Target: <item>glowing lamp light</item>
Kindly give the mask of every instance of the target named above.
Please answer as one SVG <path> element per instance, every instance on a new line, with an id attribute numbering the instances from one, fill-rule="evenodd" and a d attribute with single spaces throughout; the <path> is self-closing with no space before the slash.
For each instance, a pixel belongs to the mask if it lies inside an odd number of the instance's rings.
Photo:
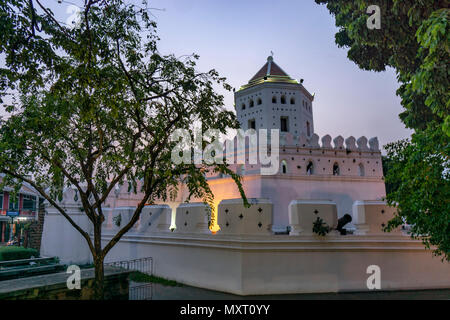
<path id="1" fill-rule="evenodd" d="M 219 225 L 216 223 L 212 224 L 211 224 L 209 228 L 211 232 L 213 235 L 217 233 L 217 231 L 219 231 L 221 229 Z"/>
<path id="2" fill-rule="evenodd" d="M 209 229 L 214 236 L 221 228 L 217 223 L 217 220 L 218 204 L 216 203 L 214 203 L 214 210 L 212 210 L 211 215 L 211 222 L 209 228 Z"/>

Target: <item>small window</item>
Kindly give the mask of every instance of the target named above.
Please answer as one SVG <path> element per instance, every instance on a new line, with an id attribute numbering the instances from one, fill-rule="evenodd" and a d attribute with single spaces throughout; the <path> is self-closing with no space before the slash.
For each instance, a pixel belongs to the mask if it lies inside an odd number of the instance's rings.
<path id="1" fill-rule="evenodd" d="M 277 100 L 276 96 L 273 96 L 272 99 L 272 103 L 277 103 Z"/>
<path id="2" fill-rule="evenodd" d="M 14 211 L 18 210 L 19 208 L 19 196 L 16 196 L 16 199 L 13 199 L 10 195 L 9 202 L 9 210 Z"/>
<path id="3" fill-rule="evenodd" d="M 0 210 L 4 209 L 3 208 L 3 201 L 4 197 L 3 193 L 0 193 Z"/>
<path id="4" fill-rule="evenodd" d="M 254 107 L 254 101 L 252 100 L 250 100 L 249 105 L 250 108 Z"/>
<path id="5" fill-rule="evenodd" d="M 337 176 L 340 175 L 340 171 L 338 163 L 334 163 L 333 168 L 333 175 Z"/>
<path id="6" fill-rule="evenodd" d="M 243 109 L 241 110 L 245 110 L 246 108 L 246 107 L 245 103 L 243 103 L 241 108 Z"/>
<path id="7" fill-rule="evenodd" d="M 263 104 L 262 103 L 262 99 L 260 98 L 258 98 L 257 103 L 259 105 Z"/>
<path id="8" fill-rule="evenodd" d="M 287 174 L 287 162 L 284 160 L 282 160 L 281 164 L 281 168 L 282 174 Z"/>
<path id="9" fill-rule="evenodd" d="M 365 176 L 365 171 L 364 166 L 361 162 L 358 167 L 358 175 L 361 176 Z"/>
<path id="10" fill-rule="evenodd" d="M 306 124 L 307 130 L 307 136 L 310 136 L 311 134 L 310 124 L 307 120 Z"/>
<path id="11" fill-rule="evenodd" d="M 313 162 L 311 161 L 309 161 L 307 165 L 306 170 L 307 175 L 312 175 L 314 173 L 314 169 Z"/>
<path id="12" fill-rule="evenodd" d="M 28 195 L 24 195 L 23 198 L 23 210 L 27 210 L 34 211 L 36 210 L 36 199 L 34 196 Z"/>
<path id="13" fill-rule="evenodd" d="M 280 126 L 281 132 L 287 132 L 289 131 L 288 124 L 288 117 L 281 117 L 280 120 Z"/>
<path id="14" fill-rule="evenodd" d="M 279 100 L 281 100 L 281 104 L 286 104 L 286 99 L 284 95 L 280 97 L 282 98 Z"/>
<path id="15" fill-rule="evenodd" d="M 291 105 L 294 105 L 295 103 L 295 98 L 293 97 L 291 97 L 290 102 Z"/>
<path id="16" fill-rule="evenodd" d="M 248 129 L 256 129 L 256 120 L 254 119 L 252 119 L 248 121 Z"/>

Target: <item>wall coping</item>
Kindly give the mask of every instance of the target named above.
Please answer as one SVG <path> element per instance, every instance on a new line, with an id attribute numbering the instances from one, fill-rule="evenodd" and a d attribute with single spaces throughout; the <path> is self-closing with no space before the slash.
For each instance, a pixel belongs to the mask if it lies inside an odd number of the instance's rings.
<path id="1" fill-rule="evenodd" d="M 237 250 L 242 252 L 249 251 L 308 251 L 312 252 L 319 251 L 339 251 L 343 252 L 354 251 L 424 251 L 428 250 L 423 245 L 421 241 L 412 239 L 408 236 L 404 235 L 388 235 L 384 236 L 376 235 L 346 235 L 344 240 L 341 236 L 326 235 L 326 238 L 313 235 L 293 236 L 286 235 L 260 236 L 255 236 L 219 235 L 205 234 L 201 236 L 197 234 L 187 234 L 150 235 L 128 234 L 123 236 L 120 242 L 137 243 L 146 243 L 156 245 L 160 245 L 213 248 L 227 250 Z M 106 241 L 110 240 L 113 234 L 108 233 L 102 235 L 102 241 Z"/>
<path id="2" fill-rule="evenodd" d="M 386 201 L 380 200 L 356 200 L 355 202 L 354 200 L 353 206 L 364 205 L 387 205 Z"/>
<path id="3" fill-rule="evenodd" d="M 335 202 L 331 200 L 316 199 L 318 200 L 312 199 L 308 199 L 310 200 L 292 200 L 289 205 L 302 204 L 315 204 L 319 205 L 321 204 L 330 205 L 336 205 L 336 202 Z"/>
<path id="4" fill-rule="evenodd" d="M 146 208 L 164 209 L 170 209 L 170 206 L 165 204 L 157 204 L 153 205 L 153 204 L 151 205 L 145 205 L 143 208 L 143 209 Z"/>
<path id="5" fill-rule="evenodd" d="M 182 203 L 176 208 L 180 208 L 195 207 L 201 206 L 205 207 L 209 207 L 208 205 L 202 202 L 191 202 L 187 203 Z"/>
<path id="6" fill-rule="evenodd" d="M 270 199 L 264 198 L 247 198 L 248 202 L 253 205 L 260 204 L 273 204 L 273 203 Z M 225 199 L 220 202 L 219 205 L 241 204 L 243 205 L 243 201 L 242 198 L 237 198 L 233 199 Z"/>

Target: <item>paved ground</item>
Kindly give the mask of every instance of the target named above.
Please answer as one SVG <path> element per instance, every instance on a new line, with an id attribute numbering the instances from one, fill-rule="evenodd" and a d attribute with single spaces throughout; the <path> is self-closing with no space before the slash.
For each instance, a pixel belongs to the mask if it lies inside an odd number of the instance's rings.
<path id="1" fill-rule="evenodd" d="M 165 286 L 158 284 L 152 284 L 153 287 L 151 291 L 153 300 L 325 300 L 334 299 L 355 300 L 365 299 L 368 300 L 418 300 L 422 299 L 427 300 L 450 300 L 450 289 L 438 290 L 404 291 L 389 291 L 367 292 L 312 294 L 269 295 L 259 296 L 246 296 L 244 297 L 226 293 L 187 286 L 177 287 Z"/>

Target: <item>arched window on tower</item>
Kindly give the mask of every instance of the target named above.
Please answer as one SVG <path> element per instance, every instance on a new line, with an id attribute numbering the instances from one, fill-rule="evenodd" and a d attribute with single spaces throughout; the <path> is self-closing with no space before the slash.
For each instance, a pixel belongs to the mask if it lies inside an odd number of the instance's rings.
<path id="1" fill-rule="evenodd" d="M 284 95 L 282 95 L 280 101 L 281 99 L 281 104 L 286 104 L 286 99 Z"/>
<path id="2" fill-rule="evenodd" d="M 281 170 L 282 174 L 287 174 L 288 169 L 287 168 L 287 164 L 286 160 L 282 160 L 281 165 Z"/>
<path id="3" fill-rule="evenodd" d="M 361 162 L 358 167 L 358 175 L 361 176 L 365 176 L 365 171 L 364 166 Z"/>
<path id="4" fill-rule="evenodd" d="M 254 101 L 252 100 L 250 100 L 249 105 L 250 108 L 254 107 Z"/>
<path id="5" fill-rule="evenodd" d="M 291 97 L 290 102 L 291 105 L 295 104 L 295 98 L 293 97 Z"/>
<path id="6" fill-rule="evenodd" d="M 262 103 L 262 99 L 260 98 L 258 98 L 257 103 L 259 105 L 263 104 Z"/>
<path id="7" fill-rule="evenodd" d="M 334 163 L 333 168 L 333 175 L 338 176 L 336 175 L 340 175 L 340 171 L 338 163 L 336 163 L 338 162 Z"/>
<path id="8" fill-rule="evenodd" d="M 307 165 L 306 170 L 307 175 L 312 175 L 314 172 L 314 166 L 312 161 L 309 161 Z"/>
<path id="9" fill-rule="evenodd" d="M 307 136 L 310 136 L 311 134 L 311 130 L 309 121 L 306 122 Z"/>
<path id="10" fill-rule="evenodd" d="M 272 99 L 272 103 L 277 103 L 277 100 L 276 96 L 273 96 Z"/>
<path id="11" fill-rule="evenodd" d="M 246 108 L 246 106 L 244 102 L 241 107 L 242 110 L 245 110 Z"/>

